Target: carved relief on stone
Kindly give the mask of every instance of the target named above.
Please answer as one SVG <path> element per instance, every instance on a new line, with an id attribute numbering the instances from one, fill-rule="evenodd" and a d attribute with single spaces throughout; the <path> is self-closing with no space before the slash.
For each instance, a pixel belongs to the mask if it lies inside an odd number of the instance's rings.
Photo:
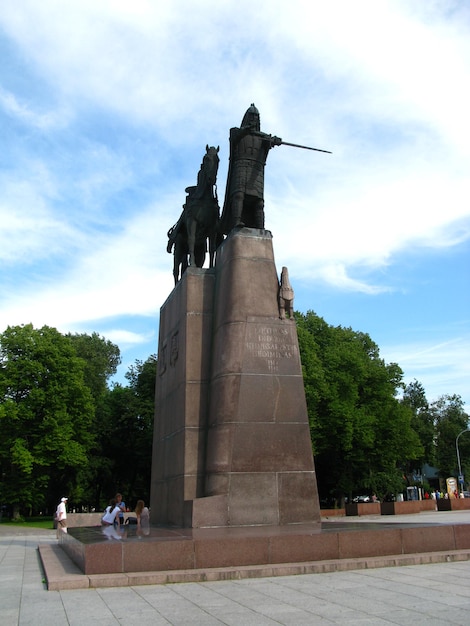
<path id="1" fill-rule="evenodd" d="M 161 345 L 159 352 L 158 359 L 157 364 L 158 362 L 158 375 L 161 376 L 166 372 L 167 366 L 167 348 L 166 343 Z"/>
<path id="2" fill-rule="evenodd" d="M 173 368 L 174 367 L 178 358 L 179 349 L 178 332 L 178 331 L 172 336 L 171 340 L 170 353 L 170 364 Z"/>
<path id="3" fill-rule="evenodd" d="M 292 322 L 294 319 L 294 312 L 293 308 L 294 304 L 294 292 L 289 280 L 288 270 L 287 267 L 283 267 L 281 273 L 278 298 L 279 300 L 279 317 L 284 320 L 287 316 Z"/>

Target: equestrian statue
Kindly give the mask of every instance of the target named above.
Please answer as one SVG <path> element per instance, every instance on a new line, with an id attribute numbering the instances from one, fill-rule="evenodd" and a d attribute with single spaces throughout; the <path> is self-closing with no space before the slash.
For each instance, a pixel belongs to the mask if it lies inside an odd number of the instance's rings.
<path id="1" fill-rule="evenodd" d="M 219 161 L 219 148 L 206 146 L 206 151 L 197 178 L 197 185 L 185 188 L 187 194 L 182 214 L 177 222 L 168 232 L 168 241 L 167 250 L 170 254 L 174 249 L 174 262 L 173 275 L 176 284 L 188 266 L 202 267 L 208 250 L 210 268 L 214 266 L 215 251 L 225 235 L 229 234 L 233 228 L 245 226 L 257 229 L 265 229 L 264 198 L 264 172 L 267 158 L 271 148 L 282 145 L 329 153 L 329 151 L 287 142 L 278 137 L 260 131 L 260 114 L 255 105 L 251 104 L 244 115 L 240 128 L 235 127 L 230 129 L 230 156 L 223 210 L 220 218 L 216 183 Z"/>
<path id="2" fill-rule="evenodd" d="M 186 188 L 186 200 L 183 206 L 183 211 L 178 221 L 168 232 L 168 241 L 167 250 L 170 254 L 174 248 L 174 265 L 173 272 L 175 285 L 189 265 L 195 267 L 202 267 L 205 261 L 206 252 L 209 251 L 209 266 L 213 268 L 216 247 L 219 241 L 219 208 L 216 181 L 219 163 L 218 148 L 206 146 L 206 151 L 197 178 L 197 185 Z"/>

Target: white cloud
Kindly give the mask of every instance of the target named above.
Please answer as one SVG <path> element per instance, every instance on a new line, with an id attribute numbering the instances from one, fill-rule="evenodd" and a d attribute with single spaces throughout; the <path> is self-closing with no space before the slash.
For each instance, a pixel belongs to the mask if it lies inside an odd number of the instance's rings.
<path id="1" fill-rule="evenodd" d="M 228 129 L 239 124 L 247 106 L 254 101 L 260 109 L 263 129 L 291 141 L 334 151 L 330 156 L 280 146 L 270 154 L 266 171 L 266 227 L 273 232 L 276 257 L 301 283 L 328 283 L 339 291 L 378 295 L 391 290 L 384 277 L 398 255 L 413 250 L 461 246 L 469 239 L 470 93 L 467 87 L 470 76 L 469 9 L 464 3 L 381 0 L 312 2 L 307 0 L 253 2 L 249 0 L 187 2 L 117 1 L 63 0 L 5 0 L 0 22 L 14 64 L 3 63 L 0 108 L 6 140 L 0 175 L 1 201 L 0 260 L 10 273 L 2 285 L 1 325 L 32 321 L 66 328 L 128 315 L 153 316 L 172 288 L 171 258 L 166 252 L 166 232 L 178 217 L 186 185 L 194 183 L 205 143 L 220 145 L 219 198 L 223 199 L 228 159 Z M 146 333 L 129 333 L 137 344 Z M 113 329 L 127 332 L 118 322 Z"/>
<path id="2" fill-rule="evenodd" d="M 69 120 L 69 113 L 64 110 L 58 110 L 56 111 L 50 110 L 46 113 L 34 110 L 29 104 L 22 102 L 12 93 L 5 90 L 0 87 L 0 107 L 4 109 L 7 114 L 12 117 L 17 119 L 26 125 L 37 128 L 43 131 L 60 128 L 64 127 Z"/>
<path id="3" fill-rule="evenodd" d="M 134 346 L 144 344 L 149 342 L 155 338 L 154 333 L 148 333 L 146 334 L 133 332 L 123 329 L 112 328 L 106 330 L 106 338 L 120 347 L 120 348 L 125 350 L 127 346 Z"/>
<path id="4" fill-rule="evenodd" d="M 172 259 L 166 252 L 165 245 L 157 245 L 156 241 L 165 241 L 167 225 L 163 226 L 158 206 L 153 205 L 133 217 L 124 231 L 114 235 L 102 235 L 82 240 L 82 248 L 75 261 L 65 273 L 56 277 L 51 276 L 49 281 L 35 289 L 28 281 L 22 289 L 16 289 L 5 302 L 0 313 L 0 328 L 10 324 L 34 322 L 38 326 L 45 324 L 62 328 L 87 320 L 98 320 L 123 315 L 154 315 L 174 285 L 171 273 Z"/>
<path id="5" fill-rule="evenodd" d="M 436 343 L 422 338 L 416 341 L 390 346 L 380 346 L 381 357 L 388 362 L 398 363 L 404 372 L 406 385 L 415 379 L 424 385 L 425 390 L 431 389 L 433 395 L 427 398 L 429 402 L 435 401 L 439 396 L 457 393 L 456 389 L 467 389 L 470 376 L 470 366 L 468 356 L 470 352 L 470 336 L 466 335 L 455 336 Z M 466 404 L 464 410 L 470 414 L 470 405 L 469 398 L 464 396 L 463 399 Z M 422 329 L 418 334 L 422 334 Z"/>
<path id="6" fill-rule="evenodd" d="M 29 170 L 24 180 L 6 181 L 4 176 L 0 176 L 0 181 L 5 181 L 2 186 L 3 196 L 0 202 L 0 221 L 2 225 L 0 232 L 0 260 L 8 264 L 13 261 L 29 264 L 35 260 L 64 250 L 64 240 L 72 240 L 73 232 L 69 225 L 65 223 L 57 217 L 52 209 L 50 198 L 47 198 L 48 174 L 46 170 L 40 166 L 36 171 L 34 167 Z M 41 180 L 42 191 L 37 188 L 38 179 Z"/>

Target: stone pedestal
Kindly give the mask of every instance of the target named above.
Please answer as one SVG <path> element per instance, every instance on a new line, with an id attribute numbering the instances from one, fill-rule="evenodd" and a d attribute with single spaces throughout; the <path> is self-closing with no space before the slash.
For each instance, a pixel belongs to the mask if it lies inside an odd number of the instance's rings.
<path id="1" fill-rule="evenodd" d="M 273 525 L 285 525 L 321 521 L 296 328 L 294 321 L 279 319 L 278 298 L 278 274 L 275 265 L 270 231 L 244 228 L 230 234 L 218 250 L 215 270 L 188 270 L 161 311 L 154 453 L 153 458 L 151 501 L 152 521 L 194 527 Z M 175 363 L 171 365 L 172 344 L 176 335 L 178 347 Z"/>
<path id="2" fill-rule="evenodd" d="M 206 438 L 210 373 L 213 301 L 215 274 L 213 270 L 193 268 L 187 270 L 160 310 L 160 322 L 158 364 L 156 384 L 156 403 L 152 460 L 151 509 L 151 521 L 155 524 L 185 526 L 185 503 L 204 495 Z"/>

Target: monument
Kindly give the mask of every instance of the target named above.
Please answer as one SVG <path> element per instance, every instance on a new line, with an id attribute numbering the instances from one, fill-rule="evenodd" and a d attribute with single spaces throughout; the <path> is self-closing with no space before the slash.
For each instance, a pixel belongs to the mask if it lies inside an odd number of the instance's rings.
<path id="1" fill-rule="evenodd" d="M 280 138 L 261 132 L 259 112 L 253 103 L 244 115 L 241 126 L 230 130 L 230 158 L 224 205 L 220 223 L 217 216 L 219 239 L 215 264 L 203 270 L 193 257 L 184 259 L 183 264 L 187 269 L 161 309 L 151 492 L 151 521 L 155 524 L 189 528 L 213 527 L 282 526 L 320 521 L 318 496 L 296 328 L 293 318 L 293 290 L 289 282 L 287 268 L 283 268 L 280 280 L 275 264 L 271 232 L 264 229 L 264 168 L 270 148 L 286 143 Z M 179 223 L 187 223 L 191 217 L 203 239 L 214 229 L 197 222 L 196 211 L 190 209 L 187 201 Z M 168 236 L 181 230 L 177 223 Z M 220 242 L 222 232 L 227 237 Z"/>
<path id="2" fill-rule="evenodd" d="M 264 228 L 264 166 L 271 147 L 291 144 L 261 132 L 257 108 L 251 104 L 240 127 L 230 130 L 230 163 L 224 205 L 220 221 L 216 185 L 219 149 L 207 146 L 196 185 L 186 188 L 186 198 L 180 218 L 169 232 L 168 251 L 174 250 L 175 287 L 161 307 L 151 492 L 151 525 L 144 534 L 131 525 L 110 536 L 100 527 L 69 528 L 59 539 L 61 548 L 86 576 L 78 584 L 88 586 L 115 586 L 246 577 L 334 570 L 336 561 L 345 561 L 348 568 L 362 558 L 367 567 L 382 563 L 381 556 L 396 564 L 397 559 L 415 553 L 469 550 L 470 524 L 389 524 L 321 523 L 314 465 L 293 307 L 294 294 L 286 266 L 278 273 L 275 264 L 271 232 Z M 40 552 L 50 589 L 51 555 Z M 70 583 L 66 564 L 55 588 L 66 588 Z M 207 251 L 211 256 L 208 270 L 202 267 Z"/>

